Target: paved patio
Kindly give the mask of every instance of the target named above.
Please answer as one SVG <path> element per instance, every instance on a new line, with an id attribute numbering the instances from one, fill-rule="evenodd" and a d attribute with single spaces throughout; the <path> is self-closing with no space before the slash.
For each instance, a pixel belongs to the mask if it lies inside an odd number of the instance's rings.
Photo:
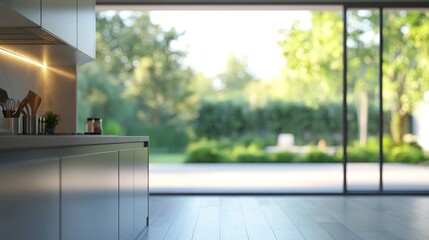
<path id="1" fill-rule="evenodd" d="M 323 193 L 334 192 L 341 192 L 343 180 L 342 164 L 309 164 L 289 163 L 259 164 L 255 163 L 247 164 L 210 164 L 150 164 L 150 193 L 281 193 L 290 192 L 295 193 L 318 192 Z M 384 165 L 384 188 L 391 191 L 400 190 L 408 190 L 412 191 L 429 190 L 429 166 L 421 165 L 395 164 L 388 163 Z M 349 163 L 348 168 L 348 186 L 350 190 L 377 190 L 379 178 L 379 165 L 374 163 Z"/>

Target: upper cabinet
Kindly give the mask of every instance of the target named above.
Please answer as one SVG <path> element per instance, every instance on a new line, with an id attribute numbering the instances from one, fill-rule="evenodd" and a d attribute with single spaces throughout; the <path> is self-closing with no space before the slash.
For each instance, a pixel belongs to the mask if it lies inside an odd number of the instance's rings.
<path id="1" fill-rule="evenodd" d="M 42 17 L 41 26 L 48 31 L 54 35 L 58 37 L 73 47 L 77 47 L 77 0 L 42 0 L 42 5 L 41 9 Z"/>
<path id="2" fill-rule="evenodd" d="M 77 42 L 77 46 L 80 51 L 92 58 L 95 58 L 95 33 L 96 29 L 95 14 L 95 4 L 94 0 L 78 0 L 78 25 Z"/>
<path id="3" fill-rule="evenodd" d="M 0 43 L 1 47 L 12 52 L 41 60 L 46 63 L 79 65 L 92 61 L 95 57 L 95 0 L 0 0 Z M 47 53 L 52 56 L 46 56 Z"/>
<path id="4" fill-rule="evenodd" d="M 13 9 L 17 12 L 22 15 L 29 20 L 38 25 L 42 24 L 41 23 L 41 17 L 40 10 L 41 0 L 0 0 L 0 4 L 2 3 L 8 7 L 12 8 Z M 12 21 L 11 24 L 16 24 L 16 23 L 16 21 Z M 22 26 L 22 23 L 18 23 L 17 24 L 19 24 Z"/>

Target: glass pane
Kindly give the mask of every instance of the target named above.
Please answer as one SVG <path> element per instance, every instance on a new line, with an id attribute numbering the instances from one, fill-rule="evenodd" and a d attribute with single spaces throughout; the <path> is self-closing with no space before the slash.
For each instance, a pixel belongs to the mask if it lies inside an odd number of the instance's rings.
<path id="1" fill-rule="evenodd" d="M 79 96 L 79 122 L 83 123 L 86 117 L 92 116 L 105 118 L 105 133 L 123 135 L 149 135 L 151 140 L 151 191 L 159 192 L 341 192 L 343 188 L 342 158 L 338 153 L 342 145 L 342 36 L 343 28 L 341 11 L 309 11 L 285 10 L 265 11 L 171 10 L 165 11 L 155 10 L 151 11 L 101 11 L 97 13 L 97 60 L 79 68 L 78 92 Z"/>
<path id="2" fill-rule="evenodd" d="M 348 66 L 347 79 L 347 100 L 348 110 L 347 114 L 348 126 L 348 137 L 347 154 L 348 158 L 347 171 L 347 186 L 349 191 L 371 191 L 379 189 L 379 112 L 380 105 L 379 100 L 379 14 L 379 10 L 357 9 L 347 11 L 347 62 Z"/>
<path id="3" fill-rule="evenodd" d="M 383 94 L 384 100 L 383 105 L 387 122 L 385 127 L 384 144 L 385 163 L 384 168 L 384 190 L 389 191 L 414 191 L 429 190 L 429 165 L 424 162 L 428 160 L 429 140 L 429 54 L 429 12 L 425 10 L 407 10 L 387 9 L 384 14 L 384 56 Z"/>

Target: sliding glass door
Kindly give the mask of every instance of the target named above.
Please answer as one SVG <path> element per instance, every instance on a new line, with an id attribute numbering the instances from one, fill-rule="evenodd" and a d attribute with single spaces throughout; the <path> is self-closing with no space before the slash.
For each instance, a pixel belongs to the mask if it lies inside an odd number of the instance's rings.
<path id="1" fill-rule="evenodd" d="M 346 192 L 372 192 L 376 191 L 387 192 L 420 192 L 429 190 L 429 167 L 427 163 L 429 146 L 429 129 L 427 125 L 429 118 L 429 12 L 425 9 L 387 9 L 383 8 L 369 9 L 346 8 L 345 13 L 345 25 L 347 30 L 344 36 L 346 52 L 344 66 L 346 79 L 345 84 L 345 100 L 347 112 L 345 121 L 347 140 L 345 168 Z"/>
<path id="2" fill-rule="evenodd" d="M 378 191 L 380 187 L 380 141 L 379 134 L 381 130 L 379 123 L 380 119 L 380 80 L 379 75 L 380 26 L 379 19 L 380 13 L 378 9 L 347 9 L 346 14 L 346 48 L 347 54 L 346 63 L 347 77 L 346 86 L 347 92 L 346 96 L 347 110 L 347 163 L 346 167 L 347 187 L 347 191 Z"/>
<path id="3" fill-rule="evenodd" d="M 384 136 L 385 155 L 384 176 L 384 191 L 429 191 L 429 166 L 427 162 L 427 153 L 429 149 L 429 23 L 429 11 L 425 9 L 386 9 L 383 16 L 384 22 L 384 44 L 383 59 L 384 63 L 383 86 L 383 108 L 389 121 Z"/>

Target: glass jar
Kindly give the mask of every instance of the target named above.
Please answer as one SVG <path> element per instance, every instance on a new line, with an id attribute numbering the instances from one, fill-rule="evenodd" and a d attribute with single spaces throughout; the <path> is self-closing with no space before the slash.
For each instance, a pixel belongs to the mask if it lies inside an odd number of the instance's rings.
<path id="1" fill-rule="evenodd" d="M 100 118 L 87 118 L 86 125 L 86 130 L 85 134 L 90 134 L 101 135 L 102 133 L 102 119 Z"/>

